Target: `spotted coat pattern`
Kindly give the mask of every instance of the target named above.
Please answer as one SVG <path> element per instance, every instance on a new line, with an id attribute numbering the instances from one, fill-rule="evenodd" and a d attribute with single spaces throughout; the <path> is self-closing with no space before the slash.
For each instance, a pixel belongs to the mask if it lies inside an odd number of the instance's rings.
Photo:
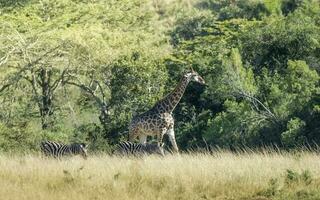
<path id="1" fill-rule="evenodd" d="M 180 81 L 172 92 L 162 99 L 155 104 L 154 107 L 142 114 L 135 116 L 132 120 L 129 126 L 129 141 L 133 142 L 137 138 L 139 138 L 140 143 L 145 144 L 148 136 L 157 136 L 158 144 L 161 144 L 164 134 L 167 134 L 175 152 L 178 152 L 178 147 L 176 143 L 174 131 L 174 119 L 172 113 L 175 108 L 181 99 L 184 93 L 186 88 L 190 81 L 194 81 L 202 84 L 206 84 L 202 77 L 199 76 L 198 73 L 193 70 L 184 74 Z"/>

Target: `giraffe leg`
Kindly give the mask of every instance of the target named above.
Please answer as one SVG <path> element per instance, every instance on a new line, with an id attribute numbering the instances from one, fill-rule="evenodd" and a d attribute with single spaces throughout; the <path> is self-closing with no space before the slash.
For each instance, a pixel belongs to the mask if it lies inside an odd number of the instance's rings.
<path id="1" fill-rule="evenodd" d="M 147 135 L 140 135 L 139 138 L 140 143 L 142 144 L 146 144 L 147 139 Z"/>
<path id="2" fill-rule="evenodd" d="M 160 131 L 157 135 L 157 142 L 159 146 L 162 145 L 162 142 L 164 134 L 168 133 L 167 132 L 167 129 L 165 128 L 163 128 L 162 131 Z"/>
<path id="3" fill-rule="evenodd" d="M 136 130 L 129 130 L 129 135 L 128 139 L 130 142 L 134 142 L 134 140 L 135 140 L 137 135 L 136 134 Z"/>
<path id="4" fill-rule="evenodd" d="M 169 139 L 173 147 L 174 152 L 178 153 L 179 150 L 177 145 L 176 142 L 175 138 L 174 129 L 172 128 L 170 129 L 169 129 L 167 133 L 169 137 Z"/>
<path id="5" fill-rule="evenodd" d="M 157 144 L 160 145 L 162 144 L 163 137 L 163 133 L 162 135 L 161 133 L 157 135 Z"/>

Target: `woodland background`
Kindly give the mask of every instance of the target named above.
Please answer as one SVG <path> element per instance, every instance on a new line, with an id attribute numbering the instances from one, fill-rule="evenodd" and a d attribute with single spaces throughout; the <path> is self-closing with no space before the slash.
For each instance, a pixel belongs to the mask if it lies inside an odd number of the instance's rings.
<path id="1" fill-rule="evenodd" d="M 247 147 L 254 148 L 270 146 L 288 149 L 304 146 L 317 147 L 320 142 L 320 2 L 316 0 L 54 0 L 0 0 L 0 152 L 29 152 L 36 151 L 41 140 L 47 139 L 65 142 L 89 142 L 91 151 L 108 151 L 119 141 L 127 139 L 128 125 L 132 117 L 149 109 L 160 99 L 174 88 L 184 71 L 191 66 L 207 81 L 207 87 L 194 83 L 189 85 L 183 98 L 174 112 L 176 137 L 179 147 L 184 150 L 213 147 L 232 149 Z"/>

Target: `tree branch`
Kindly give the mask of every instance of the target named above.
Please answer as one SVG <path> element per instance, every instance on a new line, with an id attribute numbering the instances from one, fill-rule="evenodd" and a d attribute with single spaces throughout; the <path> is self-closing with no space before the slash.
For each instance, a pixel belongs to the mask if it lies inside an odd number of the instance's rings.
<path id="1" fill-rule="evenodd" d="M 81 83 L 78 83 L 70 81 L 66 81 L 66 82 L 63 83 L 66 84 L 67 84 L 76 86 L 80 88 L 93 96 L 93 97 L 96 101 L 101 107 L 105 105 L 105 104 L 94 92 L 91 88 Z"/>
<path id="2" fill-rule="evenodd" d="M 99 88 L 100 92 L 101 93 L 103 102 L 105 102 L 105 93 L 104 93 L 102 88 L 99 82 L 95 80 L 95 81 L 97 84 Z"/>
<path id="3" fill-rule="evenodd" d="M 32 86 L 32 91 L 33 89 L 36 99 L 36 101 L 40 110 L 40 115 L 42 115 L 42 105 L 40 99 L 41 98 L 37 90 L 36 85 L 35 74 L 32 74 L 32 78 L 31 79 L 28 77 L 22 77 L 29 82 L 30 82 L 31 86 Z"/>
<path id="4" fill-rule="evenodd" d="M 55 81 L 54 82 L 50 87 L 51 87 L 51 91 L 54 91 L 60 84 L 60 82 L 61 84 L 63 80 L 66 73 L 67 73 L 67 69 L 64 69 L 63 71 L 57 80 Z"/>
<path id="5" fill-rule="evenodd" d="M 255 108 L 259 111 L 260 110 L 256 104 L 257 103 L 265 110 L 268 115 L 277 121 L 278 121 L 277 117 L 272 113 L 270 109 L 265 106 L 260 100 L 253 96 L 246 93 L 242 91 L 240 91 L 237 93 L 244 97 L 249 99 L 249 100 L 253 105 L 254 103 Z"/>
<path id="6" fill-rule="evenodd" d="M 24 67 L 24 68 L 17 72 L 6 80 L 2 82 L 9 82 L 7 83 L 2 83 L 2 85 L 0 89 L 0 93 L 2 92 L 13 84 L 19 81 L 19 80 L 22 76 L 22 73 L 26 71 L 27 69 L 27 67 Z"/>
<path id="7" fill-rule="evenodd" d="M 6 63 L 11 53 L 13 53 L 15 51 L 15 47 L 13 47 L 12 50 L 9 51 L 5 56 L 0 59 L 0 66 Z"/>
<path id="8" fill-rule="evenodd" d="M 0 93 L 2 92 L 13 84 L 19 81 L 19 79 L 23 77 L 22 74 L 22 73 L 26 71 L 32 66 L 37 64 L 44 58 L 49 54 L 53 52 L 62 46 L 60 45 L 59 45 L 55 47 L 42 55 L 38 58 L 31 62 L 30 62 L 23 67 L 22 69 L 15 73 L 14 73 L 13 77 L 12 77 L 5 81 L 4 82 L 8 81 L 10 83 L 3 83 L 3 84 L 0 88 Z"/>

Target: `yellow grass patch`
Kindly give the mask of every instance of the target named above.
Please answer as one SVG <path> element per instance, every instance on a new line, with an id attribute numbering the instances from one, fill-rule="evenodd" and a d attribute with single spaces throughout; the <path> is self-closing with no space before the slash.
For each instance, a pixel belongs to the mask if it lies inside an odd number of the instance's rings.
<path id="1" fill-rule="evenodd" d="M 60 160 L 49 159 L 31 155 L 21 156 L 0 156 L 0 197 L 5 200 L 40 199 L 50 200 L 55 199 L 63 200 L 120 199 L 253 199 L 259 200 L 274 199 L 317 199 L 320 195 L 317 188 L 320 188 L 320 156 L 314 153 L 284 154 L 273 153 L 269 154 L 256 153 L 236 154 L 221 152 L 213 155 L 197 154 L 187 154 L 162 157 L 146 157 L 139 159 L 112 157 L 106 155 L 92 156 L 86 160 L 78 157 Z"/>

